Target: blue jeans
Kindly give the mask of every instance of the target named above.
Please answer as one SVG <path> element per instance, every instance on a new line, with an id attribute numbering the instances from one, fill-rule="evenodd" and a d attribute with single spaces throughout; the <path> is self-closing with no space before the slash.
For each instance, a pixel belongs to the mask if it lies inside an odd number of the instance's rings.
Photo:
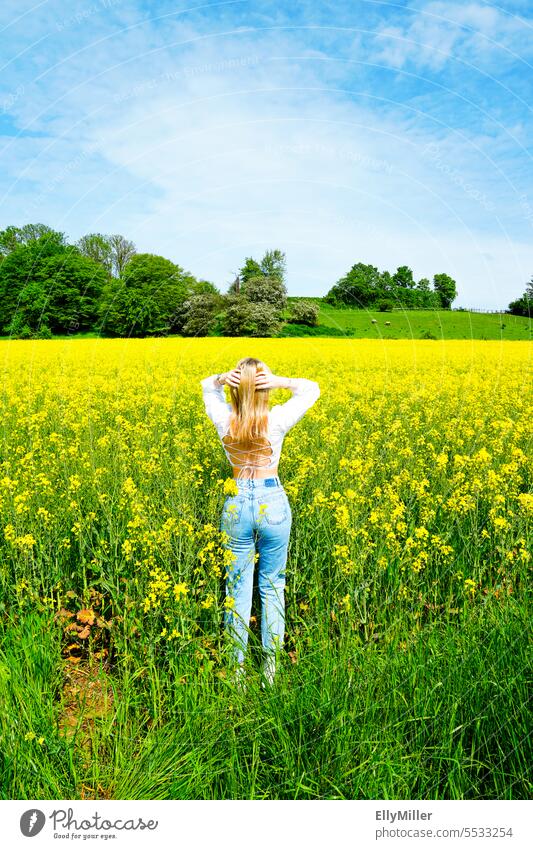
<path id="1" fill-rule="evenodd" d="M 263 649 L 266 654 L 273 655 L 283 646 L 285 623 L 285 600 L 284 596 L 288 545 L 292 522 L 292 513 L 288 498 L 278 476 L 269 478 L 236 480 L 239 492 L 234 496 L 228 496 L 224 503 L 220 527 L 229 536 L 225 546 L 233 552 L 235 560 L 228 568 L 226 579 L 226 598 L 232 605 L 225 608 L 224 617 L 225 630 L 230 639 L 234 659 L 239 663 L 243 663 L 247 647 L 252 600 L 254 570 L 257 545 L 259 594 L 261 599 L 261 633 Z"/>

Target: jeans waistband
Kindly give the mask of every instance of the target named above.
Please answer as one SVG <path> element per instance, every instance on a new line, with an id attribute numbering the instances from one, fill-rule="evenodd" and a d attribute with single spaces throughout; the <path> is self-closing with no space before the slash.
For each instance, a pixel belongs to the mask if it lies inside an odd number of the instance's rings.
<path id="1" fill-rule="evenodd" d="M 248 479 L 240 479 L 234 478 L 234 480 L 240 490 L 247 491 L 259 489 L 281 487 L 283 486 L 279 477 L 280 476 L 273 476 L 268 478 Z"/>

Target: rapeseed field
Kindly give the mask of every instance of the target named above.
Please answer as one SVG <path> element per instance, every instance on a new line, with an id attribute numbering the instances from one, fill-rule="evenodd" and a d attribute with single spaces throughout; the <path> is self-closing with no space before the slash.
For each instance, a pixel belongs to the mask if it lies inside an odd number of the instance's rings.
<path id="1" fill-rule="evenodd" d="M 3 798 L 397 798 L 525 798 L 531 794 L 527 624 L 533 536 L 533 347 L 529 342 L 270 339 L 74 339 L 2 342 L 0 524 L 0 792 Z M 293 520 L 287 567 L 286 633 L 283 663 L 274 687 L 264 692 L 252 673 L 246 692 L 238 691 L 227 677 L 223 638 L 224 576 L 231 559 L 218 526 L 222 504 L 234 486 L 216 431 L 204 412 L 199 381 L 249 355 L 264 359 L 276 374 L 318 380 L 321 398 L 285 438 L 279 474 L 292 506 Z M 260 654 L 260 604 L 255 597 L 251 624 L 250 669 Z M 270 393 L 273 404 L 289 399 L 287 389 Z"/>

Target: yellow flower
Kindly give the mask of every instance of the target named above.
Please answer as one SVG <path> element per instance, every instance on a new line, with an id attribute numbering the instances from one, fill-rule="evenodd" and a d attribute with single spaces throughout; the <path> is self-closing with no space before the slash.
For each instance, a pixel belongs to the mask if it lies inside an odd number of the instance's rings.
<path id="1" fill-rule="evenodd" d="M 215 604 L 216 600 L 215 596 L 212 593 L 208 594 L 205 600 L 200 603 L 200 606 L 204 608 L 205 609 L 209 609 Z"/>
<path id="2" fill-rule="evenodd" d="M 476 584 L 476 582 L 469 578 L 467 578 L 464 582 L 464 586 L 466 591 L 472 596 L 475 594 Z"/>
<path id="3" fill-rule="evenodd" d="M 236 495 L 240 492 L 237 484 L 234 478 L 228 478 L 224 481 L 223 490 L 224 494 L 231 496 Z"/>
<path id="4" fill-rule="evenodd" d="M 137 493 L 137 488 L 132 478 L 130 476 L 125 479 L 122 487 L 122 491 L 127 495 L 133 496 Z"/>
<path id="5" fill-rule="evenodd" d="M 4 530 L 4 535 L 5 539 L 9 541 L 13 541 L 16 537 L 16 533 L 15 529 L 13 525 L 8 523 L 5 527 Z"/>
<path id="6" fill-rule="evenodd" d="M 470 604 L 483 603 L 485 588 L 499 585 L 501 594 L 520 586 L 521 576 L 531 564 L 533 503 L 531 476 L 532 397 L 523 387 L 531 368 L 529 343 L 445 339 L 438 357 L 430 342 L 405 339 L 358 339 L 354 358 L 346 359 L 343 339 L 285 340 L 282 347 L 259 341 L 258 355 L 275 356 L 281 374 L 296 368 L 319 381 L 323 395 L 286 437 L 284 486 L 295 508 L 288 567 L 288 594 L 300 617 L 307 620 L 317 597 L 331 590 L 327 611 L 348 619 L 361 601 L 361 616 L 383 630 L 385 597 L 404 609 L 405 629 L 399 636 L 409 648 L 421 601 L 434 602 L 436 611 L 457 610 L 457 594 Z M 220 352 L 220 338 L 197 339 L 194 347 L 182 340 L 75 339 L 69 341 L 68 369 L 54 342 L 32 345 L 13 339 L 3 373 L 3 447 L 0 472 L 0 503 L 5 556 L 0 565 L 8 605 L 40 609 L 69 607 L 67 591 L 80 583 L 85 562 L 93 585 L 102 569 L 116 590 L 118 607 L 146 619 L 137 632 L 139 653 L 148 648 L 149 635 L 162 633 L 161 642 L 187 639 L 183 630 L 194 627 L 195 610 L 208 623 L 206 635 L 214 639 L 220 613 L 233 609 L 235 599 L 219 594 L 222 582 L 238 573 L 230 535 L 221 529 L 218 499 L 228 499 L 228 526 L 243 487 L 233 478 L 218 437 L 207 420 L 197 379 L 209 373 Z M 476 538 L 483 550 L 479 579 L 456 577 L 450 599 L 446 594 L 447 576 L 471 561 Z M 399 312 L 389 316 L 399 335 L 409 335 L 410 317 Z M 65 586 L 58 590 L 43 565 L 50 556 Z M 31 372 L 37 392 L 31 393 L 19 376 Z M 377 577 L 381 592 L 365 592 Z M 106 593 L 99 610 L 109 607 Z M 230 343 L 232 358 L 241 352 Z M 259 515 L 266 510 L 257 498 Z"/>
<path id="7" fill-rule="evenodd" d="M 518 495 L 518 500 L 524 512 L 528 512 L 533 514 L 533 494 L 527 493 L 522 493 Z"/>
<path id="8" fill-rule="evenodd" d="M 122 544 L 122 550 L 126 559 L 131 559 L 133 550 L 132 542 L 128 539 L 126 539 Z"/>
<path id="9" fill-rule="evenodd" d="M 495 528 L 503 530 L 508 529 L 511 527 L 510 523 L 503 517 L 494 517 L 493 522 Z"/>
<path id="10" fill-rule="evenodd" d="M 186 596 L 189 591 L 185 583 L 179 583 L 174 585 L 174 589 L 173 589 L 176 600 L 179 601 L 181 597 Z"/>

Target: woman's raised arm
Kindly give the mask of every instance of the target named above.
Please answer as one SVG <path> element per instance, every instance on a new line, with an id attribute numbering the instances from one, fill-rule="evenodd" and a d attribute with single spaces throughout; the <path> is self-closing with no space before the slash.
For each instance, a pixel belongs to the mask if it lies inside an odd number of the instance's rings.
<path id="1" fill-rule="evenodd" d="M 213 374 L 200 381 L 206 413 L 218 430 L 224 425 L 231 407 L 231 405 L 226 402 L 223 385 L 217 381 L 217 375 Z"/>
<path id="2" fill-rule="evenodd" d="M 276 423 L 283 433 L 287 433 L 304 415 L 317 400 L 320 396 L 320 389 L 319 385 L 316 381 L 305 378 L 295 378 L 277 377 L 279 388 L 287 388 L 291 390 L 293 394 L 289 400 L 282 404 L 274 406 L 271 411 Z"/>

